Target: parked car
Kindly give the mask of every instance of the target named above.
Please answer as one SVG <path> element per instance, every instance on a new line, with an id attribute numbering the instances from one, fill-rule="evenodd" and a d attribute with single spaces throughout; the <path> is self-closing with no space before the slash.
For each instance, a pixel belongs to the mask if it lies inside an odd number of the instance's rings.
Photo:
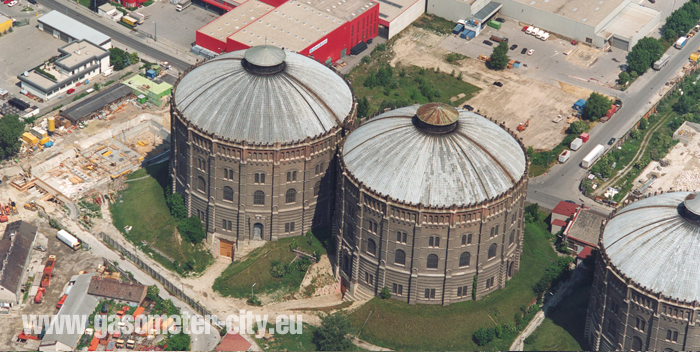
<path id="1" fill-rule="evenodd" d="M 68 90 L 67 93 L 67 94 L 71 94 L 75 92 L 75 90 L 76 89 L 72 88 Z"/>
<path id="2" fill-rule="evenodd" d="M 516 44 L 512 44 L 514 45 L 510 46 L 510 50 L 514 50 L 519 46 Z"/>
<path id="3" fill-rule="evenodd" d="M 108 303 L 104 302 L 102 305 L 101 310 L 101 314 L 106 314 L 108 313 L 110 309 L 110 305 Z"/>
<path id="4" fill-rule="evenodd" d="M 608 145 L 613 145 L 616 140 L 616 138 L 612 138 L 608 141 Z"/>
<path id="5" fill-rule="evenodd" d="M 33 249 L 43 252 L 47 251 L 46 250 L 46 248 L 44 246 L 38 245 L 33 247 L 35 248 Z"/>
<path id="6" fill-rule="evenodd" d="M 34 5 L 37 5 L 38 4 L 36 0 L 28 0 L 28 2 Z"/>
<path id="7" fill-rule="evenodd" d="M 529 51 L 528 49 L 527 55 L 531 56 L 534 52 L 534 49 L 530 49 Z"/>
<path id="8" fill-rule="evenodd" d="M 573 45 L 577 45 L 578 42 L 576 40 L 572 40 L 571 43 Z"/>
<path id="9" fill-rule="evenodd" d="M 492 46 L 493 43 L 491 41 L 485 40 L 481 43 L 484 43 L 485 45 Z"/>
<path id="10" fill-rule="evenodd" d="M 471 106 L 467 104 L 465 105 L 463 105 L 463 109 L 465 109 L 469 111 L 474 111 L 474 108 Z"/>
<path id="11" fill-rule="evenodd" d="M 521 54 L 527 54 L 525 53 L 529 50 L 527 48 L 523 48 L 521 51 Z"/>
<path id="12" fill-rule="evenodd" d="M 657 0 L 649 0 L 650 3 L 654 4 L 656 1 Z"/>
<path id="13" fill-rule="evenodd" d="M 492 84 L 499 87 L 501 87 L 503 86 L 503 83 L 497 81 Z"/>
<path id="14" fill-rule="evenodd" d="M 495 21 L 502 23 L 505 23 L 506 22 L 505 19 L 498 17 L 500 18 L 496 18 Z"/>
<path id="15" fill-rule="evenodd" d="M 18 2 L 16 1 L 12 1 L 7 5 L 10 7 L 11 7 L 15 6 Z"/>

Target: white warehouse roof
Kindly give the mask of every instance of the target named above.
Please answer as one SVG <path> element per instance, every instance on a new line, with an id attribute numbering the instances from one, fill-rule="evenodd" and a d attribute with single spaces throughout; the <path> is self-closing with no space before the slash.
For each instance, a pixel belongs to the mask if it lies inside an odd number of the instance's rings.
<path id="1" fill-rule="evenodd" d="M 84 39 L 101 46 L 110 41 L 110 37 L 98 31 L 55 10 L 37 19 L 42 23 L 68 35 L 69 36 L 78 40 Z"/>

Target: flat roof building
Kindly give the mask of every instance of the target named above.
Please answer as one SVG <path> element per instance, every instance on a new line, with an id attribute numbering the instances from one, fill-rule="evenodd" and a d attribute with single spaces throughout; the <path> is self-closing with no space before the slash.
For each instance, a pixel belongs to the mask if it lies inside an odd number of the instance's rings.
<path id="1" fill-rule="evenodd" d="M 49 61 L 34 67 L 17 76 L 20 81 L 21 88 L 47 101 L 56 97 L 75 87 L 77 83 L 96 76 L 110 68 L 110 51 L 88 40 L 81 40 L 77 42 L 72 42 L 58 49 L 60 56 L 57 60 Z"/>
<path id="2" fill-rule="evenodd" d="M 19 220 L 8 224 L 0 243 L 0 288 L 0 303 L 5 303 L 12 304 L 19 303 L 23 295 L 21 289 L 26 278 L 27 267 L 31 254 L 37 232 L 37 227 L 27 222 Z"/>
<path id="3" fill-rule="evenodd" d="M 60 116 L 70 120 L 71 122 L 76 123 L 88 118 L 95 113 L 110 105 L 132 96 L 132 89 L 126 85 L 120 84 L 116 84 L 73 105 L 65 110 L 60 111 Z"/>
<path id="4" fill-rule="evenodd" d="M 117 303 L 125 303 L 135 307 L 139 305 L 145 299 L 147 292 L 147 286 L 136 283 L 126 283 L 111 279 L 96 277 L 92 277 L 87 291 L 88 295 L 94 296 L 101 300 L 103 298 L 117 301 Z"/>
<path id="5" fill-rule="evenodd" d="M 86 40 L 98 45 L 106 49 L 112 48 L 110 37 L 96 30 L 55 10 L 53 10 L 38 19 L 38 29 L 48 33 L 67 42 Z"/>
<path id="6" fill-rule="evenodd" d="M 197 45 L 216 53 L 223 53 L 246 49 L 260 45 L 271 45 L 302 54 L 328 64 L 349 54 L 351 48 L 378 35 L 379 4 L 371 0 L 346 0 L 332 1 L 328 0 L 300 1 L 292 0 L 277 4 L 266 1 L 249 0 L 198 30 L 196 36 Z"/>

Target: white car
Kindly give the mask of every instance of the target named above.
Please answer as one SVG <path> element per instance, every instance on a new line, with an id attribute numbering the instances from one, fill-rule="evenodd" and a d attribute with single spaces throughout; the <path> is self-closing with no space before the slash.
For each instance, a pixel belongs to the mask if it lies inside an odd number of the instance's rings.
<path id="1" fill-rule="evenodd" d="M 534 52 L 534 49 L 530 49 L 529 51 L 528 49 L 527 55 L 531 56 Z"/>
<path id="2" fill-rule="evenodd" d="M 11 7 L 17 4 L 19 2 L 15 1 L 11 1 L 8 5 L 10 7 Z"/>

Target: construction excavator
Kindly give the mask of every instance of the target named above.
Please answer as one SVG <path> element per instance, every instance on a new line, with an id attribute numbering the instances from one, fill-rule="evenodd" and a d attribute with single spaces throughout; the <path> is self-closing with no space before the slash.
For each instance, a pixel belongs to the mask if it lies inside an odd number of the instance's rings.
<path id="1" fill-rule="evenodd" d="M 524 131 L 528 126 L 529 128 L 529 121 L 531 120 L 529 120 L 524 123 L 520 123 L 517 127 L 517 130 L 520 132 Z"/>
<path id="2" fill-rule="evenodd" d="M 0 222 L 5 223 L 6 221 L 7 223 L 9 219 L 7 213 L 6 215 L 4 207 L 0 207 Z"/>
<path id="3" fill-rule="evenodd" d="M 24 208 L 31 211 L 35 211 L 39 209 L 38 208 L 37 204 L 33 201 L 29 201 L 25 203 Z"/>
<path id="4" fill-rule="evenodd" d="M 17 215 L 18 213 L 16 205 L 16 203 L 10 199 L 7 200 L 9 200 L 9 204 L 11 207 L 12 216 L 13 215 Z"/>

